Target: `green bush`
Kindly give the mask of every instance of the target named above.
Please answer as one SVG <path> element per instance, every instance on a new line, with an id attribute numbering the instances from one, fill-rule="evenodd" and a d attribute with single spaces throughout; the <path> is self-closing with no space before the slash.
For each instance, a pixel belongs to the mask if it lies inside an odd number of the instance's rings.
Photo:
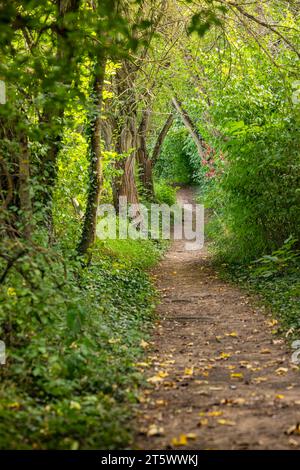
<path id="1" fill-rule="evenodd" d="M 300 176 L 297 170 L 300 163 L 299 140 L 297 136 L 296 123 L 280 121 L 276 121 L 262 126 L 242 126 L 237 134 L 232 135 L 230 140 L 226 147 L 228 161 L 221 176 L 215 180 L 208 197 L 207 202 L 214 210 L 215 214 L 212 227 L 218 253 L 225 261 L 240 262 L 247 262 L 281 247 L 284 241 L 290 236 L 297 236 L 300 231 L 300 193 L 298 189 L 300 185 Z"/>
<path id="2" fill-rule="evenodd" d="M 121 448 L 128 444 L 130 437 L 128 426 L 131 402 L 134 401 L 141 378 L 134 364 L 142 352 L 139 342 L 147 336 L 148 325 L 152 317 L 155 295 L 149 276 L 144 272 L 159 258 L 161 251 L 159 245 L 148 240 L 142 241 L 125 240 L 127 246 L 121 246 L 121 241 L 111 241 L 109 246 L 96 245 L 92 264 L 87 268 L 69 258 L 58 251 L 37 251 L 34 247 L 15 263 L 1 288 L 0 295 L 0 338 L 6 341 L 7 353 L 6 366 L 1 366 L 0 407 L 0 449 L 78 449 Z M 5 266 L 1 261 L 1 272 Z"/>
<path id="3" fill-rule="evenodd" d="M 171 206 L 172 205 L 176 203 L 176 198 L 177 188 L 173 186 L 172 186 L 165 181 L 161 180 L 159 180 L 159 181 L 155 183 L 155 194 L 157 202 L 161 204 L 165 203 L 166 204 Z"/>
<path id="4" fill-rule="evenodd" d="M 188 135 L 187 131 L 181 124 L 173 125 L 173 126 L 166 137 L 159 157 L 154 169 L 155 176 L 160 179 L 164 179 L 176 183 L 189 184 L 191 180 L 191 170 L 189 166 L 188 159 L 184 147 L 184 143 Z"/>

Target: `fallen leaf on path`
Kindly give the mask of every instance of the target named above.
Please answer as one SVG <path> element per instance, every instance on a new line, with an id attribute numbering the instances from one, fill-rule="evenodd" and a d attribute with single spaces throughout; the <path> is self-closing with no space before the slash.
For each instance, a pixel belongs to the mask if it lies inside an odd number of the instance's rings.
<path id="1" fill-rule="evenodd" d="M 282 394 L 278 394 L 274 397 L 277 399 L 283 399 L 286 397 Z"/>
<path id="2" fill-rule="evenodd" d="M 264 382 L 268 380 L 266 377 L 256 377 L 258 378 L 253 378 L 252 381 L 257 384 L 262 383 L 260 382 Z"/>
<path id="3" fill-rule="evenodd" d="M 194 371 L 194 367 L 190 367 L 192 368 L 185 368 L 184 372 L 184 376 L 189 376 L 193 375 Z"/>
<path id="4" fill-rule="evenodd" d="M 158 374 L 147 379 L 147 382 L 155 384 L 155 383 L 159 383 L 159 382 L 163 381 L 164 377 L 167 377 L 168 375 L 168 373 L 166 372 L 160 371 Z"/>
<path id="5" fill-rule="evenodd" d="M 265 348 L 261 350 L 260 353 L 263 354 L 271 354 L 271 351 L 269 349 Z"/>
<path id="6" fill-rule="evenodd" d="M 220 419 L 216 422 L 218 422 L 218 424 L 222 425 L 231 426 L 235 426 L 236 424 L 236 422 L 229 420 L 224 419 Z"/>
<path id="7" fill-rule="evenodd" d="M 241 405 L 245 404 L 246 400 L 243 398 L 235 398 L 237 399 L 233 399 L 232 402 L 232 403 L 237 405 Z"/>
<path id="8" fill-rule="evenodd" d="M 156 405 L 159 406 L 164 406 L 168 403 L 164 400 L 162 399 L 157 399 L 155 402 Z"/>
<path id="9" fill-rule="evenodd" d="M 278 320 L 274 319 L 270 320 L 265 321 L 265 322 L 268 326 L 272 326 L 271 327 L 276 325 L 278 324 Z"/>
<path id="10" fill-rule="evenodd" d="M 140 343 L 140 346 L 145 349 L 149 347 L 149 343 L 145 341 L 142 339 Z"/>
<path id="11" fill-rule="evenodd" d="M 170 381 L 164 381 L 163 384 L 164 387 L 167 388 L 177 388 L 177 387 L 175 383 L 176 382 Z"/>
<path id="12" fill-rule="evenodd" d="M 243 379 L 243 374 L 241 373 L 232 373 L 230 374 L 231 378 Z"/>
<path id="13" fill-rule="evenodd" d="M 226 336 L 233 337 L 238 337 L 238 333 L 234 331 L 230 333 L 225 333 Z"/>
<path id="14" fill-rule="evenodd" d="M 223 405 L 242 405 L 246 403 L 246 400 L 244 398 L 240 398 L 230 399 L 224 398 L 226 399 L 223 399 L 219 402 Z"/>
<path id="15" fill-rule="evenodd" d="M 207 412 L 207 414 L 206 415 L 210 417 L 215 417 L 222 416 L 223 414 L 223 412 L 221 411 L 210 411 L 212 412 Z"/>
<path id="16" fill-rule="evenodd" d="M 144 396 L 145 395 L 139 395 L 137 398 L 138 402 L 140 403 L 144 403 L 149 402 L 150 399 L 149 398 Z"/>
<path id="17" fill-rule="evenodd" d="M 277 375 L 284 375 L 288 372 L 288 368 L 281 367 L 277 369 L 275 370 L 277 371 L 275 371 Z"/>
<path id="18" fill-rule="evenodd" d="M 164 378 L 168 376 L 169 375 L 168 372 L 163 371 L 159 371 L 157 375 L 160 377 Z"/>
<path id="19" fill-rule="evenodd" d="M 181 434 L 178 438 L 173 438 L 171 442 L 171 445 L 174 446 L 183 446 L 187 445 L 187 436 L 185 434 Z"/>
<path id="20" fill-rule="evenodd" d="M 231 357 L 231 354 L 229 353 L 222 352 L 218 358 L 215 359 L 219 360 L 223 359 L 225 360 Z"/>
<path id="21" fill-rule="evenodd" d="M 151 424 L 147 432 L 147 436 L 150 437 L 156 436 L 160 436 L 164 435 L 164 428 L 162 427 L 158 427 L 157 425 L 153 424 Z"/>
<path id="22" fill-rule="evenodd" d="M 300 442 L 292 438 L 291 437 L 288 441 L 289 445 L 293 447 L 299 447 L 300 443 Z"/>
<path id="23" fill-rule="evenodd" d="M 287 429 L 286 434 L 289 435 L 300 435 L 300 423 L 298 422 L 297 424 L 293 425 L 289 428 Z"/>

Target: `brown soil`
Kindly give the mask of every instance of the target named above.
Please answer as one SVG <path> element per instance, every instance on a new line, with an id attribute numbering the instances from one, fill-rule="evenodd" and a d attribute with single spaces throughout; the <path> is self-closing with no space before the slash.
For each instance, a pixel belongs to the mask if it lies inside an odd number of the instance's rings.
<path id="1" fill-rule="evenodd" d="M 184 241 L 175 241 L 154 274 L 161 298 L 157 313 L 159 318 L 148 351 L 147 364 L 142 363 L 138 366 L 146 372 L 150 386 L 142 390 L 137 415 L 134 448 L 145 449 L 288 449 L 300 447 L 300 402 L 300 380 L 298 368 L 290 362 L 291 354 L 283 339 L 276 335 L 277 324 L 254 300 L 237 288 L 221 280 L 211 266 L 209 256 L 205 248 L 200 251 L 184 251 Z M 179 193 L 180 202 L 192 202 L 193 196 L 191 189 L 182 189 Z"/>

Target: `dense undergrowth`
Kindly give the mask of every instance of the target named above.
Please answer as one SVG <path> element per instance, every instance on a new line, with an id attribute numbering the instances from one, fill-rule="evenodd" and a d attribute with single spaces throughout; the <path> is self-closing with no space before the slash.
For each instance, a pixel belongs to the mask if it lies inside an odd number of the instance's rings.
<path id="1" fill-rule="evenodd" d="M 32 258 L 30 250 L 15 264 L 1 289 L 0 315 L 1 335 L 6 337 L 7 358 L 6 365 L 1 367 L 0 404 L 0 447 L 7 449 L 59 449 L 118 448 L 126 446 L 130 439 L 128 424 L 131 403 L 135 401 L 137 387 L 142 378 L 133 365 L 143 351 L 139 343 L 145 339 L 152 318 L 155 293 L 147 271 L 160 257 L 162 246 L 151 241 L 124 241 L 100 242 L 95 246 L 93 260 L 88 268 L 70 259 L 62 262 L 61 253 L 46 251 Z"/>
<path id="2" fill-rule="evenodd" d="M 290 339 L 298 339 L 300 331 L 300 251 L 293 249 L 295 241 L 291 238 L 286 240 L 281 249 L 275 251 L 270 255 L 266 255 L 259 259 L 247 265 L 224 264 L 219 267 L 224 277 L 232 281 L 237 283 L 250 292 L 259 294 L 260 301 L 268 307 L 279 321 L 279 326 L 274 328 L 274 332 L 282 333 Z"/>

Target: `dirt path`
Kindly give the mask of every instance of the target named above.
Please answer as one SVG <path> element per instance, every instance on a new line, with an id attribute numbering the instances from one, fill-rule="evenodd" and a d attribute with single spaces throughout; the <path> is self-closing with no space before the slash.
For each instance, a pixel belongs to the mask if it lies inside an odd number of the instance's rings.
<path id="1" fill-rule="evenodd" d="M 146 364 L 139 364 L 147 373 L 150 388 L 141 391 L 141 402 L 137 414 L 137 434 L 133 447 L 143 449 L 290 449 L 300 447 L 300 406 L 300 376 L 296 366 L 290 362 L 291 354 L 284 342 L 275 333 L 276 323 L 260 309 L 251 304 L 251 299 L 237 288 L 227 284 L 218 278 L 210 265 L 207 251 L 184 251 L 184 241 L 176 241 L 157 269 L 155 274 L 162 301 L 158 308 L 159 321 L 153 335 Z M 193 196 L 191 190 L 181 190 L 179 196 L 181 201 L 191 202 Z"/>

